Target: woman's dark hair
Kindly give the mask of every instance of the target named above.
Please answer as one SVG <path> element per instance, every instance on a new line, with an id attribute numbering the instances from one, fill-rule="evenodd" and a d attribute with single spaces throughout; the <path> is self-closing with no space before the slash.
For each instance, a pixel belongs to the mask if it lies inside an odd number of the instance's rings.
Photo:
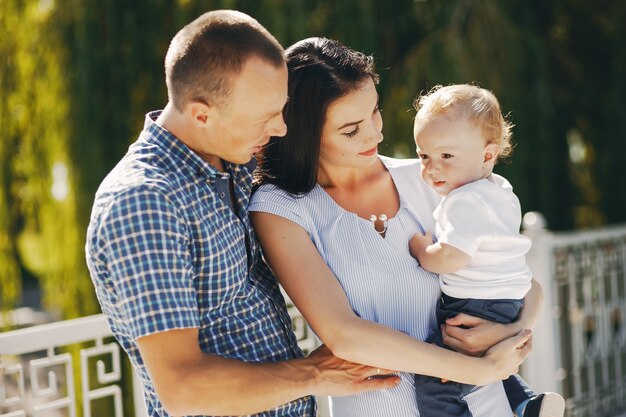
<path id="1" fill-rule="evenodd" d="M 288 90 L 289 98 L 283 112 L 288 134 L 284 137 L 272 137 L 267 146 L 257 155 L 258 163 L 255 179 L 257 184 L 271 183 L 293 194 L 304 194 L 310 192 L 316 184 L 322 132 L 328 107 L 334 101 L 359 88 L 365 80 L 370 79 L 377 83 L 379 78 L 375 71 L 372 57 L 350 49 L 337 41 L 324 38 L 307 38 L 289 47 L 286 52 L 289 73 Z"/>

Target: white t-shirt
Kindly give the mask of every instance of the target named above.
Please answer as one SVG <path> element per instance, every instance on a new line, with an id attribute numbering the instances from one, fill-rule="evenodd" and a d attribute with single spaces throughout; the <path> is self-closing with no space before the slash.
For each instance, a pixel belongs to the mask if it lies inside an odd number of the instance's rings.
<path id="1" fill-rule="evenodd" d="M 532 273 L 526 263 L 525 256 L 531 246 L 530 239 L 520 234 L 521 213 L 519 200 L 513 192 L 512 187 L 506 179 L 496 174 L 492 174 L 487 178 L 467 184 L 452 191 L 443 199 L 433 213 L 436 221 L 436 234 L 439 242 L 452 246 L 468 254 L 472 259 L 463 269 L 451 274 L 441 274 L 440 279 L 442 291 L 452 297 L 464 299 L 470 298 L 481 299 L 522 299 L 531 287 Z"/>

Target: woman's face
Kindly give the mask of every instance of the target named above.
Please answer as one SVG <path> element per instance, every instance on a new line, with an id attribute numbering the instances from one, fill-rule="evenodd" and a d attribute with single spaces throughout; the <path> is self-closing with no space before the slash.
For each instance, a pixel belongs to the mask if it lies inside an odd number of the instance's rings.
<path id="1" fill-rule="evenodd" d="M 378 144 L 383 140 L 382 129 L 383 124 L 378 102 L 378 94 L 373 81 L 368 78 L 355 90 L 331 103 L 327 109 L 326 118 L 322 131 L 319 165 L 352 168 L 358 168 L 368 166 L 377 160 Z"/>

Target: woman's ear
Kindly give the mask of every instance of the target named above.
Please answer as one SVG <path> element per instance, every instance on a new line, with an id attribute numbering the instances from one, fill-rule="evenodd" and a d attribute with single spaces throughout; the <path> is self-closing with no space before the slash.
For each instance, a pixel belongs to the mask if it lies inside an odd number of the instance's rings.
<path id="1" fill-rule="evenodd" d="M 490 143 L 485 146 L 484 151 L 484 159 L 483 164 L 486 166 L 493 167 L 495 164 L 499 151 L 499 146 L 494 143 Z"/>

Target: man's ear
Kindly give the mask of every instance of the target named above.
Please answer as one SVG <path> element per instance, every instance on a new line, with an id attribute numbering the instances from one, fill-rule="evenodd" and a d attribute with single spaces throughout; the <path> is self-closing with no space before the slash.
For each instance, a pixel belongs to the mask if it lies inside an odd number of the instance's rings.
<path id="1" fill-rule="evenodd" d="M 484 159 L 483 163 L 485 166 L 492 167 L 494 166 L 499 152 L 499 146 L 494 143 L 490 143 L 485 146 L 484 151 Z"/>
<path id="2" fill-rule="evenodd" d="M 204 127 L 209 121 L 211 117 L 211 112 L 215 110 L 208 104 L 203 102 L 197 101 L 192 101 L 187 104 L 185 111 L 186 110 L 191 118 L 192 122 L 199 127 Z"/>

